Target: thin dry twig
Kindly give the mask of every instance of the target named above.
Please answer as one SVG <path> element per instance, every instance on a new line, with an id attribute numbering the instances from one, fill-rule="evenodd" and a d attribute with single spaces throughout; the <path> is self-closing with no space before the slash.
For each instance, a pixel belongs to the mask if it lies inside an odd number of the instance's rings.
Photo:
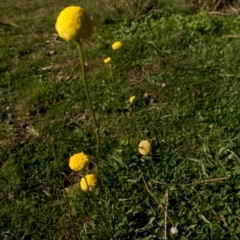
<path id="1" fill-rule="evenodd" d="M 167 225 L 168 211 L 168 188 L 166 191 L 166 199 L 165 214 L 165 226 L 164 239 L 167 240 Z"/>
<path id="2" fill-rule="evenodd" d="M 205 12 L 208 14 L 212 14 L 226 16 L 231 16 L 234 14 L 232 13 L 228 13 L 213 11 L 209 11 L 211 12 Z"/>
<path id="3" fill-rule="evenodd" d="M 143 180 L 145 187 L 147 191 L 153 199 L 157 202 L 159 208 L 165 213 L 166 211 L 165 207 L 161 204 L 158 200 L 150 190 L 148 187 L 148 186 L 142 173 L 140 167 L 138 167 L 139 170 L 141 174 L 141 176 Z M 171 219 L 168 215 L 164 215 L 167 216 L 168 220 L 170 221 L 173 226 L 174 226 L 174 225 Z"/>
<path id="4" fill-rule="evenodd" d="M 191 183 L 184 183 L 186 184 L 182 183 L 184 184 L 179 183 L 181 184 L 175 183 L 177 184 L 172 183 L 168 183 L 162 182 L 155 180 L 150 180 L 153 182 L 157 183 L 161 185 L 174 186 L 191 186 L 196 184 L 209 183 L 221 181 L 224 181 L 228 179 L 228 177 L 222 177 L 220 178 L 208 179 L 206 180 L 198 181 Z"/>
<path id="5" fill-rule="evenodd" d="M 238 9 L 234 8 L 229 2 L 229 7 L 233 12 L 238 13 L 239 13 L 240 8 Z"/>
<path id="6" fill-rule="evenodd" d="M 221 0 L 219 0 L 214 7 L 215 12 L 216 11 L 218 7 L 221 2 Z"/>
<path id="7" fill-rule="evenodd" d="M 240 35 L 226 35 L 223 37 L 230 38 L 240 38 Z"/>
<path id="8" fill-rule="evenodd" d="M 14 23 L 8 23 L 0 21 L 0 25 L 9 26 L 20 27 Z"/>
<path id="9" fill-rule="evenodd" d="M 10 23 L 10 25 L 16 27 L 20 27 L 18 25 L 14 23 Z"/>

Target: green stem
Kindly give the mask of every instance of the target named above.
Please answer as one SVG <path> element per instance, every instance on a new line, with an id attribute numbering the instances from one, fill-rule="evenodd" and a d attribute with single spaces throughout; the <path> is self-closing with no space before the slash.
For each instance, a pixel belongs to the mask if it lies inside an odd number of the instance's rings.
<path id="1" fill-rule="evenodd" d="M 84 58 L 83 53 L 82 44 L 80 40 L 77 41 L 80 57 L 80 65 L 82 74 L 82 78 L 84 86 L 86 96 L 90 110 L 92 115 L 94 127 L 96 132 L 97 145 L 96 152 L 96 163 L 98 175 L 98 179 L 99 183 L 98 186 L 100 198 L 100 201 L 102 208 L 101 210 L 98 205 L 96 198 L 95 201 L 94 199 L 96 207 L 99 208 L 102 217 L 107 229 L 107 224 L 109 228 L 110 226 L 107 220 L 102 202 L 101 191 L 101 186 L 100 188 L 101 182 L 100 182 L 99 163 L 99 157 L 100 139 L 99 126 L 97 123 L 94 110 L 88 87 L 88 84 L 86 80 L 86 74 L 84 64 Z M 86 179 L 85 177 L 85 180 L 87 183 Z"/>
<path id="2" fill-rule="evenodd" d="M 121 59 L 124 73 L 124 77 L 126 80 L 128 88 L 130 88 L 130 84 L 127 78 L 126 65 L 125 65 L 123 52 L 122 52 L 120 48 L 121 55 Z"/>
<path id="3" fill-rule="evenodd" d="M 106 228 L 107 232 L 111 231 L 111 227 L 106 216 L 105 212 L 103 208 L 103 203 L 102 205 L 101 197 L 100 199 L 100 203 L 102 207 L 102 208 L 100 207 L 99 206 L 97 199 L 97 198 L 94 193 L 90 191 L 89 186 L 87 181 L 86 176 L 83 176 L 84 179 L 86 183 L 87 187 L 87 191 L 90 197 L 94 202 L 94 204 L 101 216 Z M 111 237 L 112 235 L 112 231 L 109 235 Z M 100 180 L 100 179 L 101 178 L 97 179 Z"/>
<path id="4" fill-rule="evenodd" d="M 110 237 L 114 236 L 113 235 L 112 230 L 107 218 L 104 210 L 100 207 L 98 203 L 97 198 L 94 193 L 95 192 L 90 193 L 89 191 L 89 193 L 95 203 L 95 205 L 101 216 L 103 220 L 107 231 Z M 101 204 L 102 206 L 102 203 Z"/>
<path id="5" fill-rule="evenodd" d="M 109 68 L 110 76 L 112 83 L 113 86 L 115 91 L 116 96 L 118 96 L 118 92 L 116 82 L 114 79 L 113 70 L 112 72 L 112 67 L 111 62 L 108 67 Z"/>
<path id="6" fill-rule="evenodd" d="M 80 40 L 78 41 L 77 41 L 80 57 L 80 65 L 82 74 L 82 78 L 84 86 L 85 92 L 87 99 L 90 110 L 92 115 L 94 127 L 96 132 L 97 145 L 96 154 L 96 163 L 98 167 L 99 165 L 99 154 L 100 138 L 99 127 L 97 123 L 94 110 L 88 87 L 88 84 L 86 80 L 86 74 L 84 64 L 84 59 L 82 45 Z"/>
<path id="7" fill-rule="evenodd" d="M 60 170 L 59 165 L 57 158 L 55 146 L 54 141 L 54 139 L 52 139 L 52 147 L 54 159 L 56 164 L 59 177 L 60 181 L 63 185 L 64 193 L 66 200 L 70 216 L 74 231 L 77 238 L 78 239 L 80 239 L 78 234 L 77 233 L 76 226 L 74 222 L 72 214 L 70 205 L 66 190 L 64 186 L 64 184 L 63 179 L 62 179 Z"/>

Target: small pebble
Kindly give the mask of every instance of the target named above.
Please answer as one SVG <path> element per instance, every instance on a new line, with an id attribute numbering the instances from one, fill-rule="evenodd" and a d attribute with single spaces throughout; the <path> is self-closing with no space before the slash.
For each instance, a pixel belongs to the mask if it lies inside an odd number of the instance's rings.
<path id="1" fill-rule="evenodd" d="M 173 235 L 178 234 L 178 229 L 176 227 L 172 227 L 171 230 L 170 230 Z"/>

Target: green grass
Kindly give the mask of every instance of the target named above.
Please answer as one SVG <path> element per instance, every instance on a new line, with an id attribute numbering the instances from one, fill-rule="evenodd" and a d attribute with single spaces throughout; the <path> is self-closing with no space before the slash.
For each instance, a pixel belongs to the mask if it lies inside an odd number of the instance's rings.
<path id="1" fill-rule="evenodd" d="M 100 165 L 103 188 L 102 200 L 116 239 L 164 239 L 164 214 L 147 190 L 143 180 L 143 176 L 150 190 L 161 204 L 166 204 L 165 194 L 168 189 L 168 215 L 179 231 L 179 235 L 172 235 L 169 230 L 172 226 L 171 221 L 167 221 L 168 239 L 239 239 L 240 231 L 240 156 L 239 146 L 240 142 L 240 70 L 239 43 L 240 17 L 222 17 L 210 14 L 180 15 L 175 10 L 175 14 L 150 13 L 135 21 L 126 21 L 132 18 L 124 16 L 121 21 L 107 21 L 97 26 L 95 35 L 84 44 L 89 86 L 100 127 L 101 141 Z M 71 171 L 68 165 L 69 157 L 77 152 L 83 151 L 91 156 L 95 155 L 96 141 L 82 83 L 79 78 L 78 54 L 74 42 L 66 42 L 57 37 L 54 26 L 57 15 L 66 5 L 65 1 L 53 2 L 34 1 L 17 4 L 10 1 L 0 4 L 0 54 L 0 109 L 1 113 L 0 160 L 1 171 L 0 178 L 0 233 L 1 239 L 76 239 L 63 191 L 64 186 L 68 193 L 76 227 L 81 239 L 109 239 L 99 214 L 89 196 L 78 188 L 79 176 Z M 137 145 L 142 139 L 148 139 L 152 144 L 152 154 L 143 158 L 138 154 Z M 59 180 L 56 166 L 53 157 L 51 141 L 52 136 L 56 139 L 56 149 L 64 184 Z M 114 84 L 102 60 L 109 55 L 112 59 Z M 117 40 L 123 41 L 123 48 L 114 52 L 110 45 Z M 128 98 L 135 95 L 136 99 L 133 109 L 128 102 Z M 228 179 L 211 182 L 203 182 L 209 179 L 217 179 L 223 177 Z M 78 4 L 79 0 L 71 3 Z"/>

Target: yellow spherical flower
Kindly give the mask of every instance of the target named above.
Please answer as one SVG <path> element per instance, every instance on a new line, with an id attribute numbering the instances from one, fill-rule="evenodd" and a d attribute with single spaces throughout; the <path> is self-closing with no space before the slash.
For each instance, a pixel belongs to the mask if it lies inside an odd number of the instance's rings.
<path id="1" fill-rule="evenodd" d="M 60 37 L 68 41 L 71 40 L 76 40 L 85 39 L 89 37 L 93 34 L 94 28 L 93 23 L 89 15 L 88 14 L 82 7 L 78 6 L 69 6 L 62 10 L 58 16 L 56 22 L 55 27 Z"/>
<path id="2" fill-rule="evenodd" d="M 115 50 L 119 49 L 124 45 L 119 41 L 116 42 L 112 44 L 112 49 Z"/>
<path id="3" fill-rule="evenodd" d="M 104 59 L 104 63 L 106 63 L 106 64 L 110 62 L 111 60 L 111 58 L 109 57 Z"/>
<path id="4" fill-rule="evenodd" d="M 129 102 L 132 104 L 135 100 L 136 97 L 135 96 L 131 96 L 129 99 Z"/>
<path id="5" fill-rule="evenodd" d="M 89 174 L 87 175 L 81 179 L 80 184 L 81 189 L 84 191 L 93 191 L 97 185 L 97 179 L 95 175 L 93 174 Z"/>
<path id="6" fill-rule="evenodd" d="M 151 151 L 151 146 L 150 142 L 146 140 L 142 140 L 139 144 L 138 146 L 138 150 L 141 155 L 148 155 Z"/>
<path id="7" fill-rule="evenodd" d="M 69 162 L 69 166 L 72 170 L 76 171 L 80 171 L 83 170 L 87 167 L 90 162 L 90 161 L 89 157 L 84 153 L 82 152 L 80 153 L 75 154 L 71 157 L 70 158 Z"/>

